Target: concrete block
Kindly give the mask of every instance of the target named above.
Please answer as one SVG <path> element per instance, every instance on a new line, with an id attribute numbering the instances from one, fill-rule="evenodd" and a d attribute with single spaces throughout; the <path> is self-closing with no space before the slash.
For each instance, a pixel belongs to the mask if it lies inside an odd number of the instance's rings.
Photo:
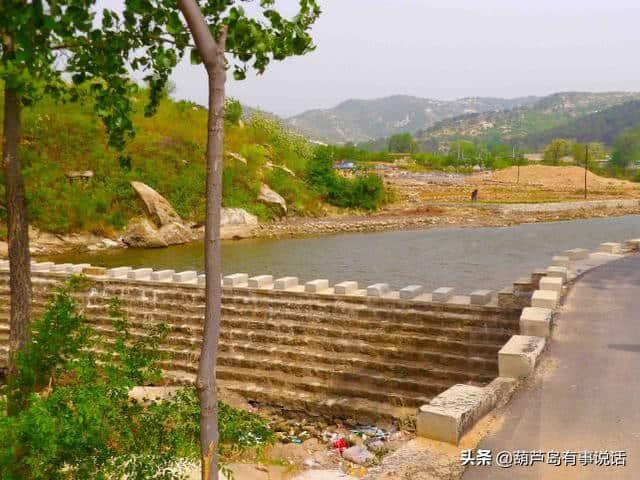
<path id="1" fill-rule="evenodd" d="M 636 239 L 630 239 L 625 241 L 625 248 L 630 251 L 634 252 L 635 251 L 639 251 L 640 249 L 640 238 Z"/>
<path id="2" fill-rule="evenodd" d="M 389 284 L 383 283 L 379 283 L 368 286 L 366 290 L 366 295 L 373 297 L 381 297 L 387 294 L 391 291 Z"/>
<path id="3" fill-rule="evenodd" d="M 31 265 L 31 271 L 34 272 L 41 272 L 48 271 L 54 266 L 54 262 L 32 262 Z"/>
<path id="4" fill-rule="evenodd" d="M 206 286 L 206 275 L 204 274 L 199 274 L 197 278 L 197 284 L 200 286 Z"/>
<path id="5" fill-rule="evenodd" d="M 82 274 L 85 268 L 91 267 L 91 264 L 85 263 L 81 264 L 71 264 L 66 270 L 67 273 L 74 274 Z"/>
<path id="6" fill-rule="evenodd" d="M 140 269 L 135 269 L 127 272 L 127 278 L 134 280 L 149 280 L 153 272 L 153 268 L 138 268 Z"/>
<path id="7" fill-rule="evenodd" d="M 339 283 L 334 286 L 334 290 L 335 294 L 340 295 L 348 295 L 358 290 L 358 282 L 354 281 L 346 281 Z"/>
<path id="8" fill-rule="evenodd" d="M 562 292 L 563 283 L 562 278 L 558 277 L 545 277 L 540 280 L 539 290 L 549 290 L 554 291 L 558 293 Z"/>
<path id="9" fill-rule="evenodd" d="M 329 288 L 329 279 L 317 279 L 305 283 L 305 292 L 310 293 L 318 293 Z"/>
<path id="10" fill-rule="evenodd" d="M 128 272 L 132 270 L 132 267 L 127 266 L 123 266 L 123 267 L 112 268 L 108 270 L 107 271 L 107 276 L 110 278 L 127 278 L 128 274 Z"/>
<path id="11" fill-rule="evenodd" d="M 570 264 L 570 260 L 568 256 L 554 256 L 552 259 L 552 266 L 555 266 L 568 268 Z"/>
<path id="12" fill-rule="evenodd" d="M 105 267 L 93 266 L 86 266 L 88 267 L 84 267 L 81 273 L 86 274 L 84 275 L 101 276 L 106 275 L 107 270 Z"/>
<path id="13" fill-rule="evenodd" d="M 165 270 L 155 271 L 151 273 L 151 280 L 153 281 L 164 282 L 168 282 L 173 280 L 173 275 L 175 274 L 175 270 L 170 270 L 169 269 Z"/>
<path id="14" fill-rule="evenodd" d="M 546 269 L 537 269 L 532 272 L 531 276 L 531 280 L 534 287 L 534 290 L 538 288 L 540 280 L 547 275 L 547 273 Z"/>
<path id="15" fill-rule="evenodd" d="M 50 269 L 51 272 L 65 273 L 67 272 L 67 268 L 71 266 L 73 264 L 69 263 L 66 263 L 62 264 L 54 264 Z"/>
<path id="16" fill-rule="evenodd" d="M 502 348 L 498 353 L 499 367 L 499 373 L 500 377 L 515 378 L 515 379 L 524 378 L 528 376 L 533 372 L 541 354 L 545 347 L 546 343 L 546 339 L 536 336 L 514 335 Z"/>
<path id="17" fill-rule="evenodd" d="M 421 285 L 410 285 L 405 287 L 399 291 L 399 297 L 402 299 L 412 299 L 424 293 L 424 287 Z"/>
<path id="18" fill-rule="evenodd" d="M 565 250 L 564 255 L 568 257 L 570 261 L 574 261 L 586 259 L 588 258 L 590 252 L 588 250 L 580 248 L 574 248 L 576 249 Z"/>
<path id="19" fill-rule="evenodd" d="M 563 283 L 567 282 L 568 276 L 568 269 L 565 267 L 551 266 L 547 268 L 547 276 L 552 277 L 557 277 L 562 279 Z"/>
<path id="20" fill-rule="evenodd" d="M 446 303 L 451 297 L 453 295 L 454 289 L 453 287 L 442 287 L 435 290 L 432 294 L 432 301 L 438 303 Z"/>
<path id="21" fill-rule="evenodd" d="M 273 275 L 260 275 L 253 277 L 249 278 L 248 283 L 249 288 L 264 288 L 268 287 L 273 286 Z"/>
<path id="22" fill-rule="evenodd" d="M 248 284 L 248 274 L 244 273 L 237 273 L 229 275 L 223 277 L 223 286 L 231 287 L 235 287 Z"/>
<path id="23" fill-rule="evenodd" d="M 473 305 L 485 305 L 490 302 L 494 292 L 491 290 L 477 290 L 472 292 L 470 296 L 470 303 Z"/>
<path id="24" fill-rule="evenodd" d="M 197 283 L 197 271 L 182 271 L 184 272 L 174 273 L 172 280 L 177 283 Z"/>
<path id="25" fill-rule="evenodd" d="M 7 260 L 0 260 L 0 270 L 8 270 L 9 268 L 9 261 Z"/>
<path id="26" fill-rule="evenodd" d="M 557 306 L 559 299 L 559 293 L 554 291 L 548 290 L 536 290 L 533 295 L 531 302 L 531 306 L 534 307 L 553 309 Z"/>
<path id="27" fill-rule="evenodd" d="M 622 245 L 619 243 L 610 242 L 606 242 L 601 244 L 599 249 L 600 251 L 601 252 L 613 254 L 617 254 L 621 253 L 622 249 Z"/>
<path id="28" fill-rule="evenodd" d="M 520 319 L 520 331 L 521 335 L 543 337 L 545 338 L 550 336 L 551 328 L 551 320 L 553 311 L 551 309 L 536 307 L 527 307 L 523 309 Z"/>
<path id="29" fill-rule="evenodd" d="M 299 283 L 299 278 L 290 276 L 288 277 L 283 277 L 275 280 L 274 288 L 277 290 L 286 290 L 292 288 L 297 287 Z"/>
<path id="30" fill-rule="evenodd" d="M 465 432 L 471 429 L 473 425 L 493 407 L 493 396 L 487 394 L 486 388 L 470 385 L 458 384 L 451 387 L 432 399 L 429 404 L 421 406 L 418 411 L 416 428 L 418 436 L 446 442 L 457 445 Z"/>

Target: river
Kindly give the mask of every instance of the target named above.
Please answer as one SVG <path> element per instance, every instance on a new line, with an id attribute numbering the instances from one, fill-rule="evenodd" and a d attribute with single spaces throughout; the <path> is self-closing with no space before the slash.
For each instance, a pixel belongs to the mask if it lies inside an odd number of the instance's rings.
<path id="1" fill-rule="evenodd" d="M 383 282 L 398 288 L 411 284 L 421 284 L 430 289 L 446 286 L 452 286 L 463 292 L 481 288 L 499 289 L 510 284 L 519 277 L 529 275 L 534 269 L 548 266 L 553 255 L 568 249 L 578 247 L 593 249 L 604 241 L 619 241 L 640 237 L 640 216 L 619 217 L 532 224 L 494 228 L 435 228 L 413 231 L 337 235 L 288 239 L 256 239 L 222 242 L 223 273 L 247 272 L 251 275 L 272 274 L 276 278 L 283 276 L 298 276 L 303 281 L 319 278 L 328 278 L 332 283 L 353 279 L 364 285 Z M 88 263 L 110 267 L 128 265 L 134 267 L 152 267 L 156 269 L 194 270 L 203 271 L 203 247 L 200 243 L 159 249 L 121 249 L 51 257 L 47 259 L 59 262 Z"/>

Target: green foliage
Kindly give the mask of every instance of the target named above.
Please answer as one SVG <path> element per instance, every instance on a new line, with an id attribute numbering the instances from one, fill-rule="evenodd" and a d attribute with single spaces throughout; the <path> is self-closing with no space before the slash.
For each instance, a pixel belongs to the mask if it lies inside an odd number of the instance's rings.
<path id="1" fill-rule="evenodd" d="M 359 175 L 354 178 L 345 178 L 337 175 L 333 168 L 336 158 L 334 149 L 330 147 L 317 147 L 314 156 L 308 164 L 306 175 L 308 182 L 331 204 L 339 207 L 350 208 L 359 208 L 369 210 L 374 210 L 380 207 L 386 200 L 384 185 L 380 177 L 374 174 L 367 174 Z"/>
<path id="2" fill-rule="evenodd" d="M 544 163 L 548 165 L 559 165 L 561 158 L 570 155 L 572 152 L 572 141 L 565 139 L 560 138 L 552 140 L 545 148 L 544 153 Z"/>
<path id="3" fill-rule="evenodd" d="M 114 338 L 110 342 L 95 333 L 78 310 L 72 292 L 87 287 L 83 278 L 74 278 L 69 284 L 58 290 L 43 316 L 31 323 L 31 340 L 16 356 L 17 371 L 2 388 L 3 398 L 0 416 L 0 478 L 8 480 L 73 480 L 121 478 L 125 475 L 132 480 L 181 478 L 171 467 L 180 459 L 198 460 L 199 405 L 194 389 L 184 389 L 169 400 L 144 405 L 130 399 L 128 393 L 133 386 L 147 384 L 160 378 L 157 360 L 164 358 L 159 348 L 168 333 L 164 325 L 151 327 L 142 334 L 133 332 L 117 301 L 113 301 L 110 312 Z M 219 403 L 220 436 L 222 456 L 250 447 L 259 446 L 273 441 L 273 434 L 265 420 L 253 414 L 236 410 Z"/>
<path id="4" fill-rule="evenodd" d="M 225 104 L 225 121 L 233 125 L 237 125 L 240 121 L 243 115 L 243 109 L 241 104 L 239 100 L 231 98 L 227 98 Z"/>
<path id="5" fill-rule="evenodd" d="M 417 151 L 417 144 L 413 136 L 409 133 L 401 133 L 392 135 L 389 139 L 388 149 L 390 152 L 401 153 L 411 153 Z"/>
<path id="6" fill-rule="evenodd" d="M 617 137 L 614 144 L 614 150 L 611 158 L 611 162 L 616 168 L 625 169 L 634 162 L 640 160 L 640 128 L 632 128 L 624 132 Z"/>
<path id="7" fill-rule="evenodd" d="M 368 150 L 355 146 L 349 143 L 344 145 L 334 145 L 327 147 L 332 150 L 336 161 L 341 162 L 345 161 L 362 162 L 392 162 L 393 158 L 388 152 L 379 150 L 378 151 Z"/>
<path id="8" fill-rule="evenodd" d="M 526 160 L 522 153 L 514 150 L 513 146 L 494 142 L 486 143 L 474 143 L 464 140 L 457 140 L 449 144 L 448 152 L 428 152 L 413 154 L 412 156 L 416 164 L 433 169 L 455 168 L 460 172 L 462 168 L 468 170 L 477 165 L 491 169 L 505 168 L 514 165 L 526 165 Z"/>

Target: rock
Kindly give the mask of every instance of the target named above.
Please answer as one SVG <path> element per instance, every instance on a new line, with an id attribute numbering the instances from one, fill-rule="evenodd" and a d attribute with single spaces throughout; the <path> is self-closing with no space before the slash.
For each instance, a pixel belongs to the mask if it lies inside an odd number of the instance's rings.
<path id="1" fill-rule="evenodd" d="M 355 445 L 343 451 L 343 458 L 359 465 L 363 465 L 372 460 L 374 456 L 367 448 L 361 445 Z"/>
<path id="2" fill-rule="evenodd" d="M 266 184 L 262 184 L 258 200 L 269 205 L 279 205 L 282 215 L 286 214 L 287 210 L 286 200 L 276 192 L 269 188 Z"/>
<path id="3" fill-rule="evenodd" d="M 122 246 L 119 242 L 112 240 L 108 238 L 104 238 L 102 241 L 103 246 L 106 248 L 117 248 Z"/>
<path id="4" fill-rule="evenodd" d="M 182 223 L 182 220 L 167 200 L 161 195 L 153 189 L 142 182 L 133 181 L 130 183 L 144 204 L 147 213 L 158 228 L 173 222 Z"/>
<path id="5" fill-rule="evenodd" d="M 159 234 L 158 230 L 147 218 L 133 220 L 128 226 L 122 237 L 123 242 L 130 247 L 139 248 L 156 248 L 167 247 L 168 243 Z"/>
<path id="6" fill-rule="evenodd" d="M 247 238 L 253 236 L 254 229 L 258 227 L 258 221 L 257 217 L 240 208 L 222 208 L 221 213 L 221 238 L 224 239 Z"/>
<path id="7" fill-rule="evenodd" d="M 308 469 L 317 468 L 322 465 L 314 458 L 313 457 L 309 457 L 305 459 L 303 463 L 304 467 Z"/>
<path id="8" fill-rule="evenodd" d="M 65 177 L 66 176 L 70 183 L 77 180 L 87 181 L 94 177 L 94 172 L 90 170 L 85 171 L 70 171 L 65 173 Z"/>
<path id="9" fill-rule="evenodd" d="M 181 222 L 173 222 L 163 226 L 158 230 L 159 234 L 168 245 L 173 245 L 186 243 L 194 239 L 194 236 L 188 226 L 185 225 Z"/>

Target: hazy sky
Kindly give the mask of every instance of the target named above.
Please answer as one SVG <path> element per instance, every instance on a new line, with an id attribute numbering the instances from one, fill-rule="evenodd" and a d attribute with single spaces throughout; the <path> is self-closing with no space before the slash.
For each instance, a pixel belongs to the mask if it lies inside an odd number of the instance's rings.
<path id="1" fill-rule="evenodd" d="M 324 13 L 312 32 L 318 49 L 303 57 L 292 58 L 272 64 L 263 76 L 251 75 L 242 82 L 229 81 L 228 94 L 246 103 L 282 115 L 291 115 L 307 109 L 331 107 L 348 98 L 372 98 L 395 94 L 404 94 L 445 99 L 469 96 L 493 96 L 510 97 L 568 91 L 640 90 L 640 63 L 637 59 L 640 42 L 640 2 L 629 0 L 320 0 Z M 176 97 L 206 103 L 206 79 L 203 69 L 183 62 L 172 77 L 177 86 Z M 298 0 L 279 0 L 279 5 L 289 11 Z"/>

